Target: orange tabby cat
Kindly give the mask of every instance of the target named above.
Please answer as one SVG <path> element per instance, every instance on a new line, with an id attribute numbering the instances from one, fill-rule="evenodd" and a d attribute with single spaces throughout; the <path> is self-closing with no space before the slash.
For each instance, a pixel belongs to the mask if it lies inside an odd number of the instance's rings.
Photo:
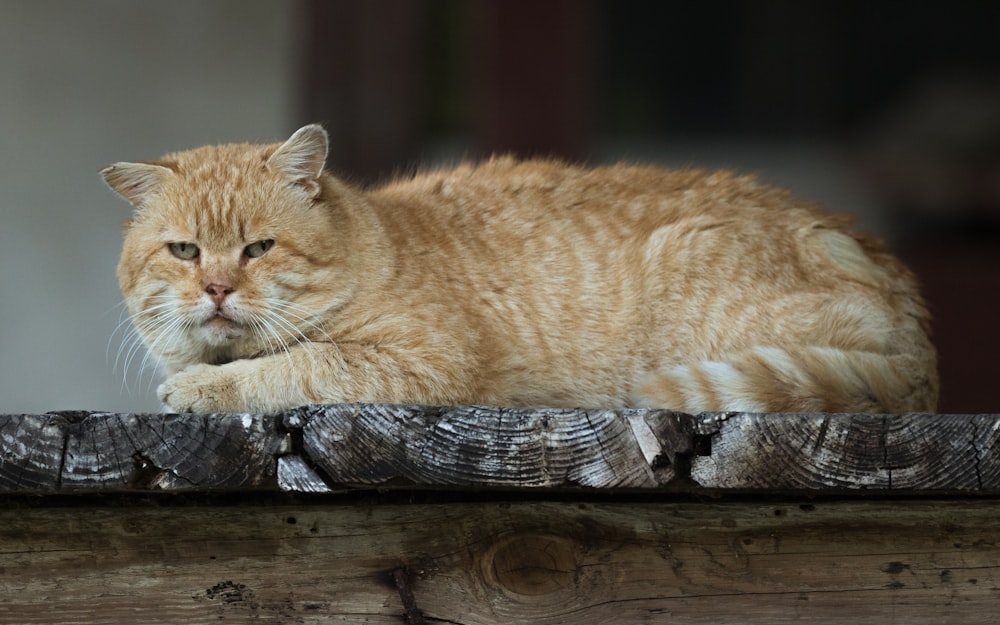
<path id="1" fill-rule="evenodd" d="M 871 237 L 846 231 L 845 222 L 745 176 L 622 165 L 589 170 L 551 161 L 492 160 L 398 180 L 373 190 L 357 189 L 323 171 L 329 139 L 320 125 L 308 125 L 280 145 L 220 145 L 171 154 L 154 163 L 116 163 L 101 172 L 109 185 L 137 209 L 127 226 L 117 275 L 136 329 L 169 376 L 159 389 L 160 398 L 174 411 L 276 411 L 300 404 L 364 401 L 605 407 L 654 406 L 681 410 L 933 412 L 938 391 L 934 349 L 928 338 L 928 314 L 910 273 Z"/>

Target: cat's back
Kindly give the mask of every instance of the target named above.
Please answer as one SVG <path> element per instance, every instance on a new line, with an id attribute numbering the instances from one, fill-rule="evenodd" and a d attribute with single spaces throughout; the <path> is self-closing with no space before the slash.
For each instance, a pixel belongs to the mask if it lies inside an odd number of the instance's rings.
<path id="1" fill-rule="evenodd" d="M 879 289 L 917 293 L 911 274 L 873 237 L 850 230 L 850 217 L 831 214 L 813 204 L 796 199 L 789 191 L 758 182 L 756 178 L 723 170 L 671 169 L 649 165 L 620 164 L 589 168 L 552 160 L 521 160 L 498 156 L 487 161 L 427 172 L 397 180 L 369 193 L 399 247 L 419 248 L 420 257 L 462 259 L 471 270 L 480 261 L 492 271 L 500 265 L 521 273 L 574 273 L 604 279 L 606 288 L 626 278 L 667 280 L 677 292 L 704 288 L 684 285 L 706 282 L 735 285 L 738 276 L 748 285 L 773 282 L 780 273 L 782 286 L 790 281 L 810 290 L 824 285 L 840 290 L 844 279 Z"/>
<path id="2" fill-rule="evenodd" d="M 504 338 L 522 358 L 538 353 L 530 370 L 545 371 L 547 362 L 572 362 L 574 375 L 597 381 L 599 364 L 578 355 L 596 352 L 621 365 L 619 388 L 600 400 L 619 395 L 645 371 L 675 363 L 710 363 L 672 372 L 634 396 L 658 405 L 777 407 L 785 411 L 829 407 L 882 411 L 932 407 L 936 393 L 933 348 L 927 337 L 929 318 L 913 276 L 875 238 L 850 231 L 848 218 L 832 215 L 786 191 L 727 171 L 678 170 L 627 164 L 588 168 L 547 160 L 497 159 L 419 174 L 371 192 L 388 222 L 395 224 L 400 246 L 419 246 L 412 284 L 428 285 L 428 275 L 445 275 L 434 287 L 440 293 L 458 284 L 453 300 L 484 293 L 485 308 L 498 311 L 496 327 L 519 320 Z M 744 403 L 702 402 L 701 389 L 688 390 L 691 401 L 661 389 L 679 388 L 686 379 L 708 380 L 728 368 L 820 381 L 812 391 L 825 400 L 815 403 L 765 399 Z M 906 381 L 875 389 L 852 389 L 850 401 L 840 401 L 839 389 L 858 376 L 887 370 Z M 868 364 L 869 353 L 877 359 L 910 359 L 919 364 Z M 786 364 L 798 360 L 822 363 L 810 370 L 792 370 Z M 565 381 L 568 396 L 579 397 L 580 389 Z M 733 388 L 750 382 L 734 373 Z M 795 351 L 804 344 L 821 351 Z M 784 388 L 776 379 L 763 387 Z M 837 359 L 857 362 L 843 368 Z M 870 393 L 881 399 L 865 404 Z"/>
<path id="3" fill-rule="evenodd" d="M 549 159 L 518 160 L 507 155 L 476 163 L 463 163 L 455 167 L 419 172 L 409 177 L 400 178 L 370 192 L 373 197 L 393 205 L 395 214 L 400 219 L 445 220 L 452 228 L 470 220 L 476 224 L 552 221 L 590 221 L 616 225 L 615 231 L 631 224 L 645 232 L 668 223 L 707 217 L 734 222 L 758 221 L 763 215 L 777 211 L 783 212 L 782 223 L 786 226 L 815 219 L 823 214 L 807 204 L 794 201 L 786 190 L 761 184 L 753 176 L 743 176 L 725 170 L 709 172 L 698 169 L 670 169 L 658 166 L 623 163 L 608 166 L 586 167 Z"/>
<path id="4" fill-rule="evenodd" d="M 487 161 L 421 173 L 370 192 L 398 248 L 412 253 L 400 255 L 423 284 L 427 274 L 444 274 L 447 283 L 474 290 L 503 278 L 509 283 L 506 292 L 537 301 L 539 310 L 557 309 L 563 300 L 591 307 L 596 294 L 622 303 L 622 312 L 670 301 L 671 316 L 688 318 L 690 328 L 709 304 L 753 307 L 755 302 L 807 296 L 817 298 L 815 306 L 855 294 L 927 323 L 927 316 L 913 276 L 873 237 L 849 230 L 850 218 L 831 214 L 793 197 L 790 192 L 735 173 L 627 164 L 588 168 L 551 160 L 523 160 L 500 156 Z"/>

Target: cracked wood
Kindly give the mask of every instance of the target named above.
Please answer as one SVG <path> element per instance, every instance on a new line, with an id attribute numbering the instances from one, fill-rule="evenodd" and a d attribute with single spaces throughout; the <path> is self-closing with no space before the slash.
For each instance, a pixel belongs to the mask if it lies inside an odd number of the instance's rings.
<path id="1" fill-rule="evenodd" d="M 737 414 L 718 420 L 710 426 L 711 454 L 694 457 L 691 476 L 700 485 L 723 489 L 834 491 L 880 490 L 902 492 L 933 491 L 995 492 L 1000 489 L 1000 417 L 996 415 L 955 415 L 909 414 L 904 415 L 822 414 L 789 415 L 763 414 Z"/>
<path id="2" fill-rule="evenodd" d="M 55 413 L 43 415 L 0 415 L 0 492 L 21 493 L 117 491 L 242 489 L 276 487 L 275 458 L 282 448 L 285 434 L 277 431 L 275 418 L 258 415 L 146 415 L 103 413 Z"/>
<path id="3" fill-rule="evenodd" d="M 849 493 L 865 490 L 899 493 L 1000 493 L 998 446 L 1000 415 L 708 414 L 693 416 L 658 410 L 567 410 L 353 404 L 303 407 L 281 415 L 156 415 L 71 412 L 40 415 L 0 415 L 0 493 L 265 490 L 322 493 L 353 488 L 381 489 L 493 487 L 542 491 L 574 489 L 660 489 L 671 492 L 734 491 Z"/>
<path id="4" fill-rule="evenodd" d="M 286 420 L 286 428 L 302 427 L 303 451 L 332 482 L 344 485 L 478 486 L 543 488 L 548 487 L 646 488 L 668 483 L 674 476 L 669 460 L 660 461 L 662 455 L 672 457 L 688 448 L 688 439 L 678 421 L 691 418 L 664 411 L 631 411 L 498 408 L 477 406 L 443 408 L 362 404 L 310 407 Z"/>

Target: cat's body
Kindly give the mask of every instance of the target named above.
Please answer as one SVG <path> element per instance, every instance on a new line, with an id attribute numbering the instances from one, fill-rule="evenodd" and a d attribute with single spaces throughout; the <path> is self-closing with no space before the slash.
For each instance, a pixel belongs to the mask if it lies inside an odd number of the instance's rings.
<path id="1" fill-rule="evenodd" d="M 706 410 L 903 412 L 935 410 L 938 382 L 927 313 L 910 273 L 869 237 L 847 233 L 844 223 L 774 189 L 737 175 L 629 166 L 583 169 L 554 162 L 499 159 L 399 180 L 372 191 L 360 191 L 321 171 L 327 145 L 322 128 L 307 125 L 281 146 L 242 145 L 210 147 L 169 155 L 159 164 L 120 163 L 103 171 L 108 183 L 139 209 L 126 229 L 119 280 L 139 333 L 170 375 L 159 391 L 166 404 L 179 411 L 274 411 L 304 403 L 366 401 L 607 407 L 656 406 L 695 412 Z"/>

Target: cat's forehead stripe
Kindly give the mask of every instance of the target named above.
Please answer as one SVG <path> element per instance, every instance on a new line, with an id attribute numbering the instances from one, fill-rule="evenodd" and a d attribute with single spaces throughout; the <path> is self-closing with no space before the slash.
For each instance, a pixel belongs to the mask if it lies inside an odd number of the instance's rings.
<path id="1" fill-rule="evenodd" d="M 182 186 L 176 200 L 191 226 L 192 236 L 199 240 L 208 240 L 227 246 L 245 244 L 254 219 L 264 202 L 263 198 L 258 197 L 259 182 L 250 179 L 260 168 L 260 158 L 246 158 L 245 154 L 234 154 L 221 147 L 206 154 L 207 158 L 182 171 Z"/>

